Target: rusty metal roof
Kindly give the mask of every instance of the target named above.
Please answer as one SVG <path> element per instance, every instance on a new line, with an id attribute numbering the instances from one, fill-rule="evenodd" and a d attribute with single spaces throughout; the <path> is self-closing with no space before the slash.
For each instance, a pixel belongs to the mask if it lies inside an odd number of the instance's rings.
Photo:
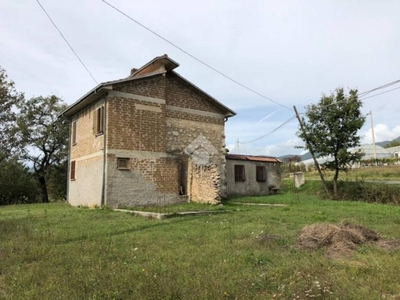
<path id="1" fill-rule="evenodd" d="M 226 159 L 240 160 L 255 161 L 262 162 L 277 163 L 281 163 L 282 161 L 275 157 L 261 156 L 246 155 L 234 154 L 226 154 Z"/>

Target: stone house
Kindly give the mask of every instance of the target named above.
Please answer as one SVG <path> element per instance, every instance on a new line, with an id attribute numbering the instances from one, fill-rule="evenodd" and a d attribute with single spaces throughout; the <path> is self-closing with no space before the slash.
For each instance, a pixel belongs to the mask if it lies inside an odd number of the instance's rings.
<path id="1" fill-rule="evenodd" d="M 246 196 L 267 195 L 275 192 L 280 189 L 281 182 L 280 166 L 281 162 L 279 159 L 272 157 L 258 156 L 231 154 L 226 154 L 226 183 L 227 181 L 226 193 L 228 197 L 235 196 Z"/>
<path id="2" fill-rule="evenodd" d="M 127 78 L 102 83 L 95 87 L 66 109 L 61 115 L 70 120 L 70 128 L 68 202 L 72 205 L 122 207 L 163 204 L 190 200 L 199 202 L 218 203 L 221 198 L 226 196 L 225 185 L 225 146 L 224 125 L 228 118 L 234 116 L 234 112 L 174 71 L 180 65 L 166 55 L 155 58 L 139 69 L 133 69 Z"/>

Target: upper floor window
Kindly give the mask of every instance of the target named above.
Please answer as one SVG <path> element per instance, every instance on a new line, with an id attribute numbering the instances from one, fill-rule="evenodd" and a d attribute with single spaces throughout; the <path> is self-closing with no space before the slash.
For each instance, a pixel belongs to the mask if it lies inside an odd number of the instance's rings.
<path id="1" fill-rule="evenodd" d="M 245 169 L 244 165 L 236 165 L 234 166 L 235 170 L 235 180 L 236 182 L 241 181 L 241 182 L 245 181 Z"/>
<path id="2" fill-rule="evenodd" d="M 103 134 L 104 132 L 104 106 L 102 106 L 95 110 L 94 125 L 94 131 L 95 135 Z"/>
<path id="3" fill-rule="evenodd" d="M 78 142 L 76 141 L 77 129 L 77 121 L 76 121 L 72 122 L 71 136 L 72 144 L 73 145 L 74 145 Z"/>

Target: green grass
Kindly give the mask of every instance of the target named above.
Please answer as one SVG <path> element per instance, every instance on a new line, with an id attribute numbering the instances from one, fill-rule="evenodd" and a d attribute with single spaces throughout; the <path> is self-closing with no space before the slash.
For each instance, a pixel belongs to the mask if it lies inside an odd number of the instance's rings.
<path id="1" fill-rule="evenodd" d="M 400 165 L 392 165 L 388 166 L 371 166 L 354 169 L 352 169 L 347 172 L 340 172 L 339 177 L 340 180 L 371 180 L 394 181 L 400 181 Z M 304 172 L 305 178 L 308 179 L 320 179 L 319 175 L 317 171 L 311 171 L 309 172 Z M 334 175 L 333 171 L 326 170 L 324 173 L 327 180 L 332 180 Z"/>
<path id="2" fill-rule="evenodd" d="M 231 210 L 223 214 L 184 217 L 162 220 L 148 219 L 105 209 L 72 208 L 66 204 L 38 204 L 0 207 L 0 299 L 295 299 L 307 299 L 312 294 L 318 299 L 389 299 L 400 294 L 400 250 L 388 251 L 365 245 L 357 250 L 353 258 L 338 260 L 327 259 L 323 251 L 311 252 L 301 250 L 296 247 L 296 238 L 300 230 L 306 225 L 318 222 L 340 222 L 344 220 L 376 230 L 383 237 L 400 239 L 400 207 L 396 206 L 355 202 L 321 200 L 304 192 L 305 188 L 296 197 L 286 180 L 282 194 L 265 197 L 251 197 L 224 202 L 225 208 Z M 271 203 L 287 203 L 289 207 L 261 207 L 236 205 L 237 201 Z"/>

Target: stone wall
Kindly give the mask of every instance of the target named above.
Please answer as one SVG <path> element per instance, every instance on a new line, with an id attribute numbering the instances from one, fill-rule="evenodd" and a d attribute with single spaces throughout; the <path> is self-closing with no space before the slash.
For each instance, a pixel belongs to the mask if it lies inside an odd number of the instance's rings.
<path id="1" fill-rule="evenodd" d="M 225 196 L 225 145 L 224 126 L 219 124 L 210 124 L 183 119 L 167 118 L 166 146 L 167 152 L 187 156 L 189 161 L 186 177 L 182 181 L 190 200 L 197 202 L 204 202 L 216 204 Z M 192 158 L 196 151 L 203 150 L 202 156 L 209 161 L 202 165 L 196 164 L 196 160 Z M 184 151 L 189 147 L 196 142 L 199 137 L 202 137 L 200 142 L 189 151 Z"/>

